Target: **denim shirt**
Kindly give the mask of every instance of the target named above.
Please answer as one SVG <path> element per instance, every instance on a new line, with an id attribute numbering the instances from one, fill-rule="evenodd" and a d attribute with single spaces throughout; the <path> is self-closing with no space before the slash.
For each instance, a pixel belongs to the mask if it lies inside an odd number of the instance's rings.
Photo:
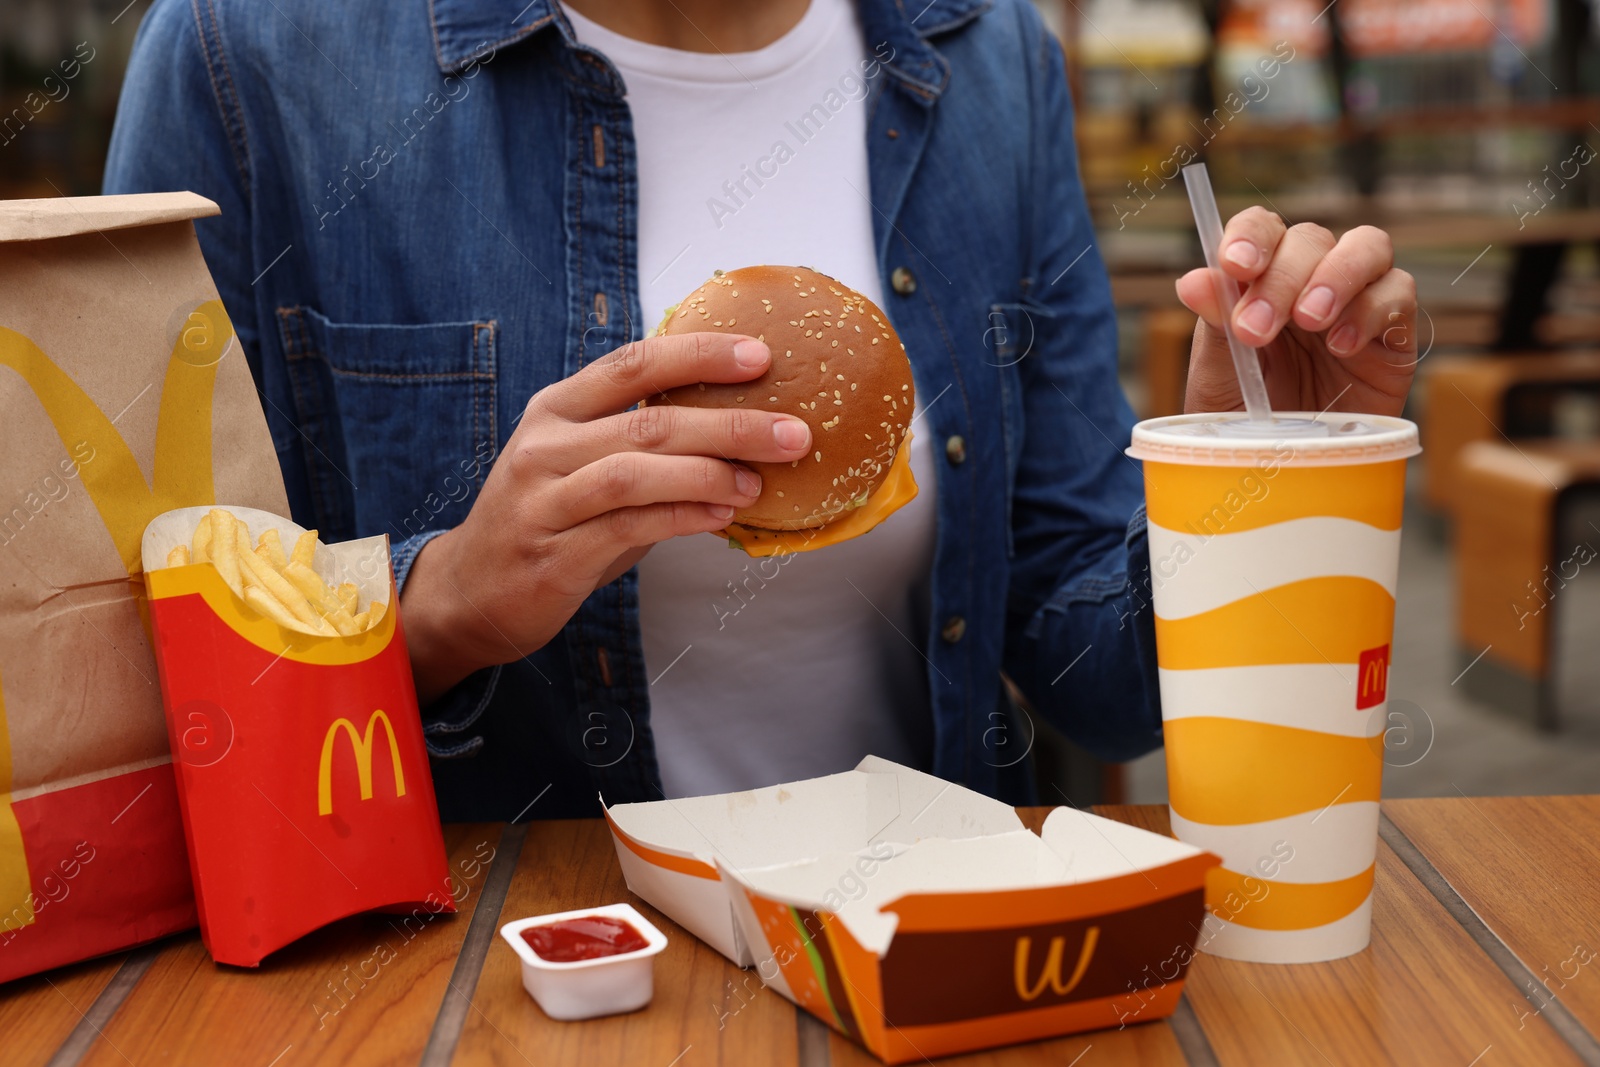
<path id="1" fill-rule="evenodd" d="M 199 240 L 253 370 L 296 519 L 329 540 L 388 533 L 399 582 L 426 540 L 462 521 L 532 393 L 639 336 L 636 156 L 624 83 L 605 56 L 578 43 L 554 0 L 274 0 L 158 0 L 143 21 L 126 80 L 105 175 L 106 193 L 192 189 L 218 202 L 222 215 L 198 223 Z M 920 634 L 933 705 L 933 773 L 1018 803 L 1032 799 L 1028 756 L 1035 724 L 1005 697 L 1003 671 L 1038 712 L 1103 759 L 1129 759 L 1161 743 L 1140 468 L 1123 454 L 1133 417 L 1116 381 L 1114 308 L 1080 184 L 1062 51 L 1027 0 L 919 0 L 858 0 L 868 52 L 868 155 L 877 258 L 891 320 L 906 344 L 939 460 L 931 616 Z M 442 810 L 447 818 L 495 820 L 594 814 L 597 792 L 613 803 L 660 797 L 639 628 L 637 577 L 631 573 L 593 593 L 556 639 L 523 659 L 473 675 L 422 713 Z"/>

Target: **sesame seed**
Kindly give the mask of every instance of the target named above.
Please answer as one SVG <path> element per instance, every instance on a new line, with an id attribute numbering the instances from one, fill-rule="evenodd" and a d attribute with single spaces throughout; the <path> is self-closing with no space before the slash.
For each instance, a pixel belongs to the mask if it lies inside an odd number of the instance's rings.
<path id="1" fill-rule="evenodd" d="M 844 374 L 836 374 L 836 379 L 840 381 L 846 380 Z"/>
<path id="2" fill-rule="evenodd" d="M 844 401 L 837 399 L 833 401 L 835 406 L 842 406 Z"/>
<path id="3" fill-rule="evenodd" d="M 875 345 L 879 343 L 879 339 L 877 337 L 873 337 L 870 341 L 871 345 Z"/>
<path id="4" fill-rule="evenodd" d="M 854 349 L 847 348 L 847 354 L 854 355 L 853 350 Z"/>
<path id="5" fill-rule="evenodd" d="M 814 453 L 815 461 L 820 462 L 821 460 L 821 454 L 820 450 Z"/>
<path id="6" fill-rule="evenodd" d="M 730 326 L 734 326 L 736 319 L 730 318 L 727 323 Z"/>
<path id="7" fill-rule="evenodd" d="M 825 362 L 820 362 L 820 368 L 821 372 L 826 373 L 827 369 L 827 366 Z"/>
<path id="8" fill-rule="evenodd" d="M 796 461 L 791 461 L 791 467 L 793 468 L 798 466 L 798 460 L 794 460 Z"/>
<path id="9" fill-rule="evenodd" d="M 732 290 L 731 293 L 732 297 L 738 297 L 740 293 L 736 290 Z"/>
<path id="10" fill-rule="evenodd" d="M 724 323 L 720 320 L 715 320 L 713 325 L 721 327 Z"/>
<path id="11" fill-rule="evenodd" d="M 779 398 L 775 395 L 769 397 L 769 402 L 776 402 Z"/>
<path id="12" fill-rule="evenodd" d="M 740 395 L 736 397 L 736 402 L 742 403 L 745 399 L 746 396 Z"/>
<path id="13" fill-rule="evenodd" d="M 890 395 L 886 394 L 882 398 L 884 402 L 890 402 L 892 399 Z"/>
<path id="14" fill-rule="evenodd" d="M 858 383 L 852 382 L 850 386 L 851 391 L 856 391 Z"/>
<path id="15" fill-rule="evenodd" d="M 794 511 L 799 511 L 800 509 L 799 505 L 794 505 L 793 508 Z"/>
<path id="16" fill-rule="evenodd" d="M 901 388 L 903 392 L 909 390 L 909 385 L 903 384 Z"/>
<path id="17" fill-rule="evenodd" d="M 834 398 L 836 399 L 840 398 L 841 394 L 839 390 L 834 390 L 833 393 Z"/>
<path id="18" fill-rule="evenodd" d="M 839 343 L 836 339 L 831 342 L 831 347 L 837 348 Z"/>
<path id="19" fill-rule="evenodd" d="M 785 357 L 788 358 L 792 357 L 792 350 L 785 350 Z"/>
<path id="20" fill-rule="evenodd" d="M 812 336 L 813 331 L 808 328 L 805 332 L 805 336 L 809 337 Z"/>
<path id="21" fill-rule="evenodd" d="M 779 490 L 775 492 L 778 497 L 783 498 L 785 495 L 784 491 Z"/>

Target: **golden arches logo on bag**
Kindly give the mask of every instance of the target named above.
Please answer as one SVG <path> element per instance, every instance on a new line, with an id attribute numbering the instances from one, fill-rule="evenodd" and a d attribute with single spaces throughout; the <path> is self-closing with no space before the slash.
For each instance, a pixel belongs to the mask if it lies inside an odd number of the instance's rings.
<path id="1" fill-rule="evenodd" d="M 173 508 L 213 503 L 212 406 L 218 366 L 233 344 L 235 333 L 220 300 L 208 300 L 187 314 L 169 356 L 160 390 L 152 476 L 147 481 L 134 454 L 110 417 L 36 342 L 17 330 L 0 326 L 0 366 L 16 374 L 31 391 L 56 432 L 124 566 L 148 637 L 149 617 L 141 575 L 141 537 L 150 519 Z M 0 691 L 0 903 L 9 923 L 28 926 L 33 920 L 31 882 L 20 830 L 10 803 L 12 773 L 3 695 Z"/>
<path id="2" fill-rule="evenodd" d="M 332 786 L 333 757 L 341 732 L 348 737 L 357 772 L 360 800 L 370 800 L 373 796 L 372 768 L 373 746 L 377 725 L 381 722 L 387 739 L 396 797 L 405 796 L 406 790 L 403 763 L 393 725 L 385 712 L 378 708 L 369 716 L 364 733 L 360 733 L 349 719 L 340 717 L 328 729 L 321 749 L 318 777 L 318 813 L 325 816 L 333 813 Z"/>

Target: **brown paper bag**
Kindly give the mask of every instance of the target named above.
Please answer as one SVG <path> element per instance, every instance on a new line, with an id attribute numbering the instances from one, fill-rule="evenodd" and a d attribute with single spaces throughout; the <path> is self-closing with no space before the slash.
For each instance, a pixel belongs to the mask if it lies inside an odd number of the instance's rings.
<path id="1" fill-rule="evenodd" d="M 222 502 L 287 514 L 285 491 L 250 372 L 200 252 L 191 219 L 217 214 L 217 205 L 192 193 L 0 202 L 0 981 L 128 946 L 195 925 L 195 911 L 144 594 L 139 542 L 149 520 L 172 508 Z"/>

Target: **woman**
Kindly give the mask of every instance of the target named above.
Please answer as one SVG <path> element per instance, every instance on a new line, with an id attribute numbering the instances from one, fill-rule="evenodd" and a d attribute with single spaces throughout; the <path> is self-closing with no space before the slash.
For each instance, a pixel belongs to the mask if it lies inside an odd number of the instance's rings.
<path id="1" fill-rule="evenodd" d="M 1026 765 L 1000 680 L 1003 669 L 1040 712 L 1104 758 L 1126 759 L 1160 744 L 1151 616 L 1140 594 L 1149 567 L 1138 467 L 1122 454 L 1132 417 L 1116 383 L 1114 310 L 1079 185 L 1061 50 L 1025 0 L 937 0 L 914 13 L 893 0 L 430 0 L 406 5 L 157 1 L 140 32 L 113 141 L 106 192 L 194 188 L 222 206 L 198 233 L 260 388 L 297 519 L 331 539 L 388 532 L 445 817 L 495 819 L 593 813 L 597 792 L 612 802 L 717 791 L 844 769 L 874 751 L 1015 801 L 1028 798 Z M 764 262 L 810 264 L 858 288 L 886 309 L 908 348 L 919 398 L 912 457 L 922 495 L 870 536 L 759 571 L 706 535 L 760 489 L 742 463 L 795 459 L 812 451 L 805 424 L 783 415 L 634 408 L 638 400 L 679 383 L 749 380 L 769 364 L 765 344 L 726 336 L 636 340 L 711 270 Z M 1227 268 L 1249 287 L 1235 319 L 1246 341 L 1264 346 L 1276 405 L 1398 413 L 1410 381 L 1414 290 L 1379 230 L 1333 236 L 1253 208 L 1229 222 Z M 1178 292 L 1199 315 L 1188 400 L 1194 410 L 1240 406 L 1206 278 L 1193 271 Z"/>

